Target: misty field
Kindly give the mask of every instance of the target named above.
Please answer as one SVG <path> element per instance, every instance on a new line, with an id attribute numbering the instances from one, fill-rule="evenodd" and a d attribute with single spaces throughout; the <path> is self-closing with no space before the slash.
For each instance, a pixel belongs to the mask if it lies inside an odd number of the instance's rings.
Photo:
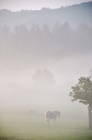
<path id="1" fill-rule="evenodd" d="M 92 129 L 91 131 L 88 127 L 88 125 L 87 116 L 86 118 L 80 117 L 73 118 L 66 116 L 65 118 L 62 114 L 60 119 L 57 119 L 56 125 L 53 128 L 52 124 L 52 120 L 50 123 L 51 123 L 51 127 L 48 127 L 48 125 L 45 119 L 44 115 L 35 115 L 21 114 L 7 113 L 3 113 L 1 114 L 0 115 L 0 140 L 14 140 L 12 139 L 25 140 L 29 139 L 32 140 L 60 140 L 58 139 L 67 140 L 92 140 Z"/>

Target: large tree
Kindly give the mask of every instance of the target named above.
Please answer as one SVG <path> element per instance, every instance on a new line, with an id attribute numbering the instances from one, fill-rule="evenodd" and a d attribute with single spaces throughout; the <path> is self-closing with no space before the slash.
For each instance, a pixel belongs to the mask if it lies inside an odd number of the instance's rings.
<path id="1" fill-rule="evenodd" d="M 71 93 L 70 91 L 70 96 L 74 97 L 72 99 L 72 101 L 77 101 L 77 100 L 81 103 L 86 104 L 84 105 L 88 105 L 88 109 L 89 121 L 89 126 L 92 130 L 92 84 L 91 77 L 80 77 L 80 78 L 78 82 L 75 86 L 71 87 L 72 89 Z"/>
<path id="2" fill-rule="evenodd" d="M 35 86 L 38 87 L 42 87 L 40 88 L 46 87 L 50 87 L 54 86 L 55 82 L 53 73 L 51 72 L 49 71 L 51 70 L 45 69 L 42 70 L 40 69 L 36 71 L 34 75 L 33 73 L 33 78 L 32 76 Z"/>

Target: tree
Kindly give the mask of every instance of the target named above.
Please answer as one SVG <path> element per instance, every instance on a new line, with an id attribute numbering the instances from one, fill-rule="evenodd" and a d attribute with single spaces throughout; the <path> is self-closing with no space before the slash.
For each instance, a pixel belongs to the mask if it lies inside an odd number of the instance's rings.
<path id="1" fill-rule="evenodd" d="M 88 105 L 88 109 L 89 121 L 89 126 L 92 130 L 92 84 L 91 77 L 81 77 L 78 82 L 79 83 L 74 86 L 70 88 L 72 88 L 72 93 L 71 91 L 69 95 L 73 97 L 72 101 L 77 101 L 78 99 L 80 103 L 82 103 L 86 105 Z"/>
<path id="2" fill-rule="evenodd" d="M 55 84 L 54 77 L 53 73 L 51 72 L 49 72 L 51 71 L 47 69 L 43 69 L 43 71 L 39 69 L 39 70 L 36 71 L 34 75 L 33 73 L 33 77 L 32 77 L 34 82 L 36 86 L 37 88 L 37 86 L 42 88 L 45 87 L 51 87 Z"/>

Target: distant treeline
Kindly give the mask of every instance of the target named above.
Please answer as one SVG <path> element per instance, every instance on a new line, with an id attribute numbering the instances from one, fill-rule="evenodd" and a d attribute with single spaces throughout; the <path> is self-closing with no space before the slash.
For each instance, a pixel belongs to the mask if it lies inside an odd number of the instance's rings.
<path id="1" fill-rule="evenodd" d="M 56 22 L 63 23 L 67 21 L 72 27 L 76 27 L 81 23 L 88 24 L 86 25 L 92 26 L 92 1 L 88 2 L 86 2 L 79 4 L 77 4 L 70 6 L 61 7 L 57 9 L 42 8 L 41 10 L 24 10 L 13 12 L 9 11 L 11 10 L 4 9 L 0 10 L 0 26 L 4 26 L 6 24 L 8 26 L 13 28 L 15 25 L 19 25 L 23 24 L 30 28 L 30 25 L 34 24 L 32 23 L 39 25 L 41 28 L 45 22 L 46 23 L 50 26 L 48 27 L 50 27 L 56 23 Z M 62 3 L 59 5 L 62 6 Z"/>
<path id="2" fill-rule="evenodd" d="M 12 29 L 6 26 L 0 28 L 0 56 L 6 56 L 6 58 L 10 56 L 16 57 L 20 56 L 27 57 L 50 57 L 60 57 L 60 58 L 66 55 L 74 53 L 86 53 L 92 51 L 92 27 L 90 27 L 84 24 L 80 24 L 76 29 L 71 28 L 68 22 L 66 22 L 63 24 L 56 23 L 52 28 L 52 29 L 45 23 L 41 29 L 38 25 L 34 25 L 34 23 L 29 30 L 24 24 L 17 26 L 16 26 Z"/>

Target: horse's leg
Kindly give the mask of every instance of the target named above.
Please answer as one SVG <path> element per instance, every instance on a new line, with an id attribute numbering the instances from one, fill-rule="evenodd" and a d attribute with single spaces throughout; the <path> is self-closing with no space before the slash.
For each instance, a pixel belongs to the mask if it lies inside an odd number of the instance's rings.
<path id="1" fill-rule="evenodd" d="M 55 119 L 55 125 L 56 123 L 56 117 Z"/>
<path id="2" fill-rule="evenodd" d="M 53 120 L 53 127 L 54 125 L 54 118 Z"/>
<path id="3" fill-rule="evenodd" d="M 50 128 L 50 121 L 49 123 L 50 119 L 47 119 L 47 122 Z"/>
<path id="4" fill-rule="evenodd" d="M 50 121 L 49 123 L 50 119 L 48 119 L 48 123 L 50 128 Z"/>
<path id="5" fill-rule="evenodd" d="M 53 121 L 53 126 L 55 126 L 56 122 L 56 118 L 54 118 Z"/>

